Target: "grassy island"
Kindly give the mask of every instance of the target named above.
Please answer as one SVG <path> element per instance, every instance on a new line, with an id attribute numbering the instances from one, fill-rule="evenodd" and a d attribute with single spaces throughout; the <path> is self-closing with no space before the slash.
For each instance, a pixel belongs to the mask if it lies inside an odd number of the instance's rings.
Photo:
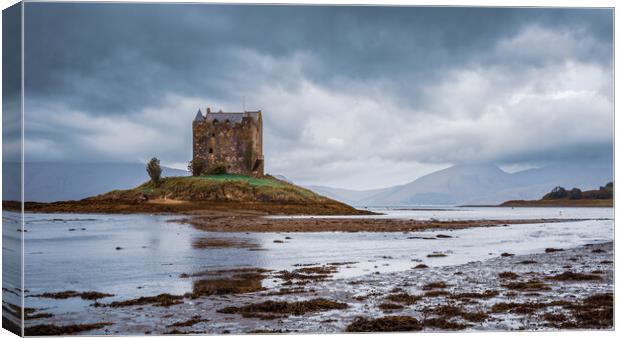
<path id="1" fill-rule="evenodd" d="M 348 205 L 317 194 L 309 190 L 268 175 L 261 178 L 239 175 L 222 174 L 212 175 L 173 177 L 162 178 L 158 183 L 148 181 L 132 189 L 116 190 L 77 201 L 64 201 L 48 203 L 27 202 L 25 206 L 26 211 L 37 212 L 111 213 L 194 213 L 207 214 L 213 212 L 219 213 L 226 212 L 248 214 L 312 214 L 321 215 L 342 214 L 346 215 L 365 214 L 370 212 L 358 210 Z M 3 202 L 6 209 L 19 209 L 19 202 Z"/>

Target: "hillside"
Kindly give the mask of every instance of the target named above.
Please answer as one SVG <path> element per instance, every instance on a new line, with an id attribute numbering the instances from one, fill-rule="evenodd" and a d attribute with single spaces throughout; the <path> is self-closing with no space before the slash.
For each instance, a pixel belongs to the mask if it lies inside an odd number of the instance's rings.
<path id="1" fill-rule="evenodd" d="M 345 204 L 330 199 L 303 188 L 270 176 L 258 178 L 236 175 L 210 175 L 197 177 L 171 177 L 163 178 L 160 184 L 156 185 L 149 181 L 131 189 L 113 191 L 77 201 L 67 201 L 48 203 L 39 203 L 31 202 L 26 204 L 27 211 L 40 212 L 92 212 L 129 213 L 140 212 L 189 213 L 219 211 L 250 213 L 283 214 L 362 214 L 367 212 L 357 210 Z M 5 203 L 5 207 L 11 208 L 11 203 Z"/>
<path id="2" fill-rule="evenodd" d="M 613 207 L 613 183 L 611 182 L 595 190 L 582 191 L 576 187 L 569 190 L 559 186 L 555 188 L 538 200 L 513 200 L 502 203 L 501 206 L 509 206 L 513 207 L 528 206 L 564 206 L 587 207 Z"/>

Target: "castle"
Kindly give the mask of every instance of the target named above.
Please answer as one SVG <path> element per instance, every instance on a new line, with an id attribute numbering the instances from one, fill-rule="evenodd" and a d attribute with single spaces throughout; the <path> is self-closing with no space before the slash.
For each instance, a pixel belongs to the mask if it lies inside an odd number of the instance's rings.
<path id="1" fill-rule="evenodd" d="M 211 108 L 207 108 L 205 117 L 199 108 L 192 125 L 193 135 L 193 161 L 201 162 L 203 169 L 202 173 L 209 173 L 218 168 L 225 167 L 227 173 L 246 175 L 260 177 L 264 175 L 264 163 L 262 143 L 262 111 L 228 112 L 211 112 Z"/>

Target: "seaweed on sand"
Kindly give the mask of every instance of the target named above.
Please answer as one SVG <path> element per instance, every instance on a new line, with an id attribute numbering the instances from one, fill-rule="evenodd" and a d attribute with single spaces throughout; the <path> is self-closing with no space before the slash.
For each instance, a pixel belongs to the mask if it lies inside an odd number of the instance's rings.
<path id="1" fill-rule="evenodd" d="M 449 292 L 442 290 L 432 290 L 424 293 L 424 297 L 434 297 L 449 296 L 450 294 Z"/>
<path id="2" fill-rule="evenodd" d="M 422 287 L 423 290 L 427 290 L 440 289 L 447 288 L 449 285 L 442 281 L 438 281 L 440 282 L 434 282 L 428 283 Z"/>
<path id="3" fill-rule="evenodd" d="M 433 318 L 428 318 L 423 321 L 423 325 L 426 327 L 431 327 L 440 329 L 445 330 L 462 330 L 470 326 L 465 324 L 450 321 L 444 317 L 435 317 Z"/>
<path id="4" fill-rule="evenodd" d="M 104 293 L 93 291 L 80 292 L 71 290 L 66 291 L 58 292 L 47 292 L 40 294 L 27 296 L 30 297 L 51 298 L 54 299 L 66 299 L 75 297 L 79 297 L 85 300 L 97 300 L 103 298 L 109 297 L 113 297 L 113 294 Z"/>
<path id="5" fill-rule="evenodd" d="M 561 300 L 544 303 L 535 303 L 531 302 L 523 303 L 496 303 L 491 309 L 492 312 L 508 312 L 520 314 L 530 314 L 538 310 L 550 307 L 559 306 L 571 311 L 572 319 L 563 314 L 553 313 L 547 313 L 543 315 L 543 319 L 547 321 L 552 322 L 552 326 L 562 328 L 597 329 L 608 328 L 613 327 L 613 293 L 606 293 L 604 294 L 595 294 L 586 298 L 580 302 L 572 302 Z"/>
<path id="6" fill-rule="evenodd" d="M 614 302 L 612 293 L 605 293 L 603 294 L 595 294 L 585 299 L 579 304 L 575 304 L 568 306 L 572 314 L 576 321 L 576 326 L 579 328 L 606 328 L 613 327 L 613 316 L 614 318 L 613 308 Z"/>
<path id="7" fill-rule="evenodd" d="M 423 326 L 416 318 L 408 316 L 388 316 L 374 319 L 369 319 L 361 317 L 356 318 L 353 322 L 346 327 L 346 332 L 386 332 L 409 331 L 419 331 L 423 329 Z"/>
<path id="8" fill-rule="evenodd" d="M 347 261 L 345 262 L 331 262 L 326 264 L 332 266 L 350 265 L 356 264 L 359 262 L 353 261 Z"/>
<path id="9" fill-rule="evenodd" d="M 395 303 L 382 303 L 378 305 L 379 308 L 384 311 L 389 311 L 403 309 L 403 305 Z"/>
<path id="10" fill-rule="evenodd" d="M 338 271 L 337 266 L 333 265 L 326 266 L 306 267 L 296 269 L 291 271 L 283 270 L 278 272 L 275 276 L 276 277 L 291 283 L 293 280 L 306 281 L 322 281 L 330 278 L 332 274 Z"/>
<path id="11" fill-rule="evenodd" d="M 317 298 L 308 300 L 295 302 L 277 301 L 267 301 L 259 303 L 253 303 L 238 307 L 225 307 L 216 311 L 220 313 L 233 314 L 240 314 L 245 317 L 254 317 L 264 319 L 273 319 L 290 315 L 294 315 L 298 316 L 310 312 L 319 312 L 337 309 L 344 309 L 349 306 L 345 303 L 338 302 L 322 298 Z"/>
<path id="12" fill-rule="evenodd" d="M 501 285 L 506 288 L 511 290 L 524 291 L 544 291 L 551 290 L 551 287 L 547 284 L 537 280 L 531 280 L 523 282 L 514 282 Z"/>
<path id="13" fill-rule="evenodd" d="M 100 329 L 104 327 L 113 324 L 109 322 L 98 322 L 100 323 L 80 324 L 75 324 L 63 326 L 59 326 L 52 324 L 34 325 L 36 326 L 26 327 L 24 330 L 24 334 L 27 336 L 44 336 L 51 335 L 55 336 L 62 335 L 73 334 L 85 331 Z"/>
<path id="14" fill-rule="evenodd" d="M 423 309 L 423 312 L 429 314 L 434 314 L 445 318 L 460 317 L 466 320 L 473 322 L 480 322 L 486 320 L 488 317 L 488 315 L 482 312 L 474 312 L 466 310 L 462 307 L 454 305 L 444 305 L 431 308 L 427 308 Z"/>
<path id="15" fill-rule="evenodd" d="M 421 297 L 416 295 L 412 295 L 405 293 L 399 293 L 397 294 L 392 294 L 387 296 L 386 299 L 393 302 L 402 303 L 407 305 L 411 305 L 416 303 L 417 301 L 421 299 Z"/>
<path id="16" fill-rule="evenodd" d="M 491 312 L 496 313 L 508 312 L 520 314 L 526 314 L 531 313 L 545 306 L 544 304 L 527 302 L 529 303 L 507 303 L 503 302 L 494 304 L 491 308 Z"/>
<path id="17" fill-rule="evenodd" d="M 546 313 L 543 315 L 543 319 L 549 322 L 564 322 L 568 319 L 567 318 L 564 314 L 560 313 Z"/>
<path id="18" fill-rule="evenodd" d="M 443 253 L 439 252 L 435 252 L 427 255 L 428 258 L 432 258 L 447 257 L 447 255 Z"/>
<path id="19" fill-rule="evenodd" d="M 548 277 L 546 279 L 550 280 L 563 281 L 587 281 L 602 280 L 601 276 L 599 276 L 595 274 L 590 274 L 578 273 L 570 271 L 566 271 L 560 274 Z"/>
<path id="20" fill-rule="evenodd" d="M 516 279 L 518 276 L 518 274 L 508 271 L 503 272 L 499 273 L 499 277 L 505 279 Z"/>
<path id="21" fill-rule="evenodd" d="M 503 302 L 494 304 L 491 308 L 491 312 L 496 313 L 507 312 L 519 314 L 530 314 L 540 309 L 549 307 L 560 306 L 566 306 L 572 303 L 565 301 L 559 300 L 545 303 L 526 302 L 522 303 L 505 303 Z"/>
<path id="22" fill-rule="evenodd" d="M 450 298 L 455 299 L 461 300 L 464 299 L 489 299 L 495 297 L 499 295 L 499 291 L 493 290 L 487 290 L 481 293 L 473 292 L 465 292 L 451 295 Z"/>
<path id="23" fill-rule="evenodd" d="M 165 293 L 163 293 L 156 296 L 152 296 L 140 297 L 139 298 L 122 301 L 118 301 L 112 302 L 108 304 L 103 304 L 95 303 L 94 306 L 99 307 L 99 306 L 112 307 L 122 307 L 138 305 L 145 305 L 152 304 L 153 306 L 168 307 L 174 305 L 181 304 L 184 297 L 182 296 L 172 295 Z"/>

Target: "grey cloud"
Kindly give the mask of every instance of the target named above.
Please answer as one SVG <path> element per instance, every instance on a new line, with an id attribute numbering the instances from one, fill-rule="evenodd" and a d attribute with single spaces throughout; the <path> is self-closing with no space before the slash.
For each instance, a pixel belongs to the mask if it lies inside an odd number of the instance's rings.
<path id="1" fill-rule="evenodd" d="M 368 171 L 395 164 L 403 170 L 390 170 L 391 178 L 401 180 L 452 163 L 477 160 L 511 164 L 609 158 L 613 131 L 605 126 L 613 117 L 611 87 L 613 12 L 605 9 L 515 9 L 388 7 L 261 6 L 134 4 L 69 4 L 27 3 L 26 8 L 26 113 L 31 159 L 128 161 L 151 157 L 154 152 L 170 163 L 182 163 L 191 157 L 189 123 L 197 108 L 206 105 L 227 110 L 241 109 L 241 96 L 247 97 L 248 108 L 265 110 L 267 169 L 313 184 L 327 174 L 352 186 L 373 175 Z M 550 141 L 563 136 L 561 129 L 555 132 L 535 121 L 535 113 L 546 114 L 554 109 L 567 109 L 567 120 L 541 116 L 544 123 L 558 123 L 572 133 L 564 146 Z M 520 141 L 537 124 L 550 144 L 547 148 Z M 587 115 L 569 107 L 593 109 L 594 116 L 585 127 L 595 136 L 575 132 L 574 123 Z M 521 105 L 509 104 L 515 93 L 544 96 L 517 100 Z M 589 77 L 582 79 L 570 78 L 570 65 Z M 554 90 L 577 95 L 572 98 L 552 99 Z M 53 116 L 74 116 L 79 124 Z M 494 109 L 504 109 L 506 116 L 494 115 Z M 557 43 L 551 48 L 544 48 L 550 39 Z M 374 183 L 400 183 L 384 179 Z M 518 116 L 532 110 L 528 119 Z M 150 144 L 166 144 L 157 150 Z M 128 145 L 120 150 L 118 141 Z"/>
<path id="2" fill-rule="evenodd" d="M 28 92 L 35 97 L 42 95 L 63 100 L 77 106 L 106 113 L 123 113 L 144 105 L 145 101 L 157 103 L 161 93 L 174 92 L 195 95 L 209 94 L 228 98 L 231 94 L 219 89 L 218 82 L 234 74 L 252 70 L 252 64 L 239 64 L 230 54 L 240 48 L 278 57 L 287 57 L 301 51 L 312 54 L 318 60 L 307 73 L 310 80 L 328 84 L 343 76 L 352 79 L 388 79 L 403 91 L 433 79 L 443 68 L 452 68 L 486 54 L 498 39 L 514 33 L 525 23 L 536 23 L 546 26 L 568 26 L 586 30 L 593 38 L 609 45 L 604 52 L 610 53 L 611 12 L 602 10 L 497 9 L 437 8 L 282 6 L 240 6 L 124 4 L 55 4 L 31 3 L 26 6 L 26 35 Z M 510 62 L 505 59 L 494 62 Z"/>

